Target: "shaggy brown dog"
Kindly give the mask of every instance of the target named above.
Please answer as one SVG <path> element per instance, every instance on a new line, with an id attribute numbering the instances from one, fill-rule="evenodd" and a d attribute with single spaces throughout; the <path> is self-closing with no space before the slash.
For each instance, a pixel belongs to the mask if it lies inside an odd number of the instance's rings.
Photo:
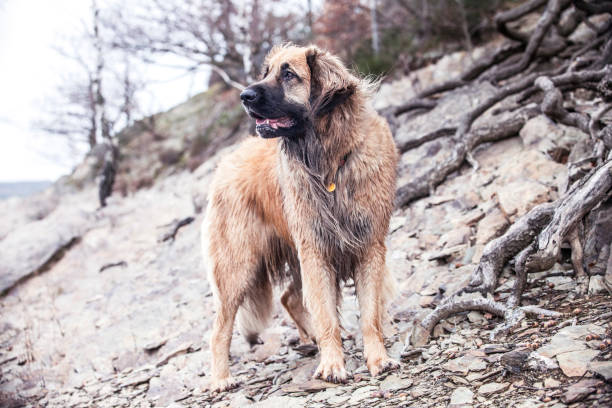
<path id="1" fill-rule="evenodd" d="M 354 279 L 360 308 L 365 358 L 372 376 L 399 364 L 389 358 L 383 343 L 383 324 L 386 303 L 395 287 L 385 264 L 385 241 L 395 193 L 397 153 L 388 125 L 369 104 L 373 84 L 350 73 L 336 57 L 318 49 L 285 45 L 275 47 L 266 58 L 262 79 L 244 90 L 240 95 L 246 110 L 255 120 L 257 132 L 261 137 L 248 139 L 220 162 L 211 188 L 207 212 L 203 227 L 203 248 L 208 257 L 209 280 L 215 291 L 217 310 L 211 341 L 213 390 L 226 390 L 237 384 L 230 375 L 228 359 L 234 321 L 237 313 L 240 331 L 251 343 L 255 342 L 273 310 L 273 283 L 287 282 L 281 301 L 298 328 L 302 341 L 316 340 L 322 356 L 314 377 L 334 382 L 346 382 L 338 309 L 341 298 L 341 284 L 348 279 Z"/>

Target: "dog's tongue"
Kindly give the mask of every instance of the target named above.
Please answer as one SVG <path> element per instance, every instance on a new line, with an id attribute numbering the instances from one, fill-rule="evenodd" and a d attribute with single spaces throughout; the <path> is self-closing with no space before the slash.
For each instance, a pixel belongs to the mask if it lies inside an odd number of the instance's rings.
<path id="1" fill-rule="evenodd" d="M 292 120 L 287 117 L 280 117 L 282 118 L 268 119 L 256 119 L 256 124 L 259 125 L 263 125 L 265 124 L 270 126 L 275 129 L 279 127 L 288 127 L 292 125 Z"/>

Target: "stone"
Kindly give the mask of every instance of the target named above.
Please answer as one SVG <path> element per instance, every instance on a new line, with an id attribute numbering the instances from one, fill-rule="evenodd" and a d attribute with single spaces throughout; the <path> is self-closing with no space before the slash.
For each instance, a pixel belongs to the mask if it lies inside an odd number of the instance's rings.
<path id="1" fill-rule="evenodd" d="M 589 370 L 604 378 L 607 381 L 612 381 L 612 361 L 591 361 L 588 366 Z"/>
<path id="2" fill-rule="evenodd" d="M 372 393 L 378 390 L 378 387 L 369 385 L 364 385 L 366 386 L 360 387 L 353 391 L 351 395 L 347 405 L 350 404 L 355 404 L 365 399 L 369 398 Z"/>
<path id="3" fill-rule="evenodd" d="M 544 387 L 549 388 L 555 388 L 561 385 L 560 381 L 557 380 L 553 378 L 545 378 L 544 381 Z"/>
<path id="4" fill-rule="evenodd" d="M 452 230 L 446 233 L 441 236 L 439 241 L 442 246 L 446 247 L 453 247 L 459 245 L 468 243 L 471 233 L 471 228 L 467 226 L 463 226 Z"/>
<path id="5" fill-rule="evenodd" d="M 574 289 L 576 286 L 576 282 L 574 278 L 565 276 L 554 276 L 552 277 L 548 277 L 545 281 L 550 284 L 554 285 L 553 289 L 557 291 L 565 291 Z"/>
<path id="6" fill-rule="evenodd" d="M 262 401 L 249 405 L 249 407 L 254 408 L 285 408 L 295 406 L 305 406 L 306 397 L 282 396 L 273 396 Z"/>
<path id="7" fill-rule="evenodd" d="M 48 262 L 53 258 L 61 255 L 63 250 L 76 243 L 78 238 L 94 226 L 95 219 L 94 214 L 95 207 L 91 206 L 87 211 L 77 207 L 73 209 L 62 206 L 41 220 L 33 221 L 10 233 L 7 237 L 0 241 L 0 252 L 2 256 L 2 263 L 0 267 L 0 295 L 5 293 L 18 283 L 34 275 Z"/>
<path id="8" fill-rule="evenodd" d="M 406 222 L 407 217 L 394 216 L 390 218 L 389 229 L 389 233 L 392 233 L 401 228 Z"/>
<path id="9" fill-rule="evenodd" d="M 474 393 L 470 389 L 466 387 L 459 387 L 454 390 L 451 395 L 450 403 L 449 407 L 457 407 L 472 404 L 473 400 Z"/>
<path id="10" fill-rule="evenodd" d="M 456 254 L 464 251 L 467 246 L 466 244 L 461 244 L 451 247 L 445 248 L 439 251 L 437 251 L 427 254 L 426 259 L 429 261 L 439 260 L 443 260 Z"/>
<path id="11" fill-rule="evenodd" d="M 409 388 L 412 384 L 412 380 L 402 378 L 394 374 L 390 374 L 392 375 L 387 376 L 380 385 L 380 390 L 385 391 L 396 392 L 396 391 Z"/>
<path id="12" fill-rule="evenodd" d="M 470 311 L 467 316 L 468 320 L 472 323 L 483 323 L 487 321 L 484 317 L 482 313 L 475 311 Z"/>
<path id="13" fill-rule="evenodd" d="M 583 379 L 577 383 L 571 385 L 567 389 L 563 396 L 563 402 L 567 404 L 572 403 L 579 401 L 583 399 L 592 393 L 596 391 L 596 386 L 600 385 L 601 381 L 593 379 Z"/>
<path id="14" fill-rule="evenodd" d="M 527 121 L 519 133 L 519 135 L 525 147 L 536 148 L 545 153 L 557 145 L 554 141 L 555 137 L 558 137 L 561 132 L 559 126 L 545 115 L 539 115 Z"/>
<path id="15" fill-rule="evenodd" d="M 493 207 L 487 214 L 478 224 L 476 236 L 476 244 L 486 244 L 491 240 L 501 235 L 508 227 L 509 223 L 505 215 L 497 207 Z"/>
<path id="16" fill-rule="evenodd" d="M 447 370 L 465 375 L 471 371 L 481 371 L 487 368 L 487 363 L 482 359 L 477 357 L 471 356 L 463 356 L 449 361 L 441 367 Z"/>
<path id="17" fill-rule="evenodd" d="M 559 367 L 557 363 L 553 358 L 547 357 L 538 353 L 534 351 L 530 354 L 528 359 L 527 366 L 531 369 L 541 371 L 547 371 L 556 369 Z"/>
<path id="18" fill-rule="evenodd" d="M 559 354 L 572 351 L 583 350 L 588 348 L 583 340 L 588 334 L 597 334 L 601 335 L 605 333 L 605 329 L 593 324 L 588 325 L 584 325 L 568 326 L 563 328 L 552 337 L 549 343 L 541 347 L 537 351 L 538 354 L 545 357 L 551 358 Z"/>
<path id="19" fill-rule="evenodd" d="M 502 383 L 492 382 L 482 385 L 478 390 L 478 394 L 485 396 L 490 396 L 490 395 L 504 391 L 508 388 L 510 384 L 508 383 Z"/>
<path id="20" fill-rule="evenodd" d="M 580 350 L 578 351 L 573 351 L 560 354 L 556 356 L 559 366 L 565 375 L 569 377 L 580 377 L 587 371 L 589 362 L 599 354 L 599 351 L 593 350 Z"/>
<path id="21" fill-rule="evenodd" d="M 604 281 L 605 277 L 600 275 L 594 275 L 596 276 L 591 276 L 589 280 L 588 293 L 591 294 L 607 293 L 607 289 L 604 283 Z"/>
<path id="22" fill-rule="evenodd" d="M 506 217 L 520 217 L 536 205 L 547 201 L 551 198 L 549 192 L 549 188 L 539 182 L 529 179 L 523 179 L 506 184 L 498 193 L 500 208 Z"/>

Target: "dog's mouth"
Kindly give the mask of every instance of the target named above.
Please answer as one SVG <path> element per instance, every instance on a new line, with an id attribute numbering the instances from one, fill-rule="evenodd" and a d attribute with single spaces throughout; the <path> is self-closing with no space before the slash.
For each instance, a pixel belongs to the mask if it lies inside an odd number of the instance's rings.
<path id="1" fill-rule="evenodd" d="M 271 118 L 272 117 L 265 117 L 255 112 L 250 108 L 248 112 L 251 117 L 255 119 L 256 129 L 259 135 L 265 138 L 270 138 L 280 136 L 284 134 L 283 130 L 288 130 L 292 128 L 296 125 L 296 121 L 289 116 L 283 116 Z"/>
<path id="2" fill-rule="evenodd" d="M 294 121 L 288 116 L 276 118 L 255 118 L 257 128 L 258 127 L 269 127 L 273 129 L 285 128 L 289 128 L 294 125 Z"/>

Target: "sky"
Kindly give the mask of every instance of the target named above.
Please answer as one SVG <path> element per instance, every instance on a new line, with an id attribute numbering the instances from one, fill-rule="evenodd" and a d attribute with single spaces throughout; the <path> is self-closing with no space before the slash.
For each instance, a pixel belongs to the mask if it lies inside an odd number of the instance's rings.
<path id="1" fill-rule="evenodd" d="M 69 174 L 74 166 L 82 160 L 82 155 L 70 152 L 65 142 L 60 137 L 44 135 L 32 125 L 41 115 L 41 110 L 56 90 L 62 76 L 72 65 L 53 48 L 66 38 L 78 33 L 83 21 L 89 17 L 90 1 L 83 0 L 0 0 L 0 182 L 35 180 L 47 180 L 52 181 L 65 174 Z M 196 93 L 205 90 L 208 74 L 204 72 L 191 76 L 182 75 L 178 70 L 148 66 L 143 68 L 144 76 L 152 83 L 142 104 L 148 113 L 167 109 L 185 100 Z"/>

